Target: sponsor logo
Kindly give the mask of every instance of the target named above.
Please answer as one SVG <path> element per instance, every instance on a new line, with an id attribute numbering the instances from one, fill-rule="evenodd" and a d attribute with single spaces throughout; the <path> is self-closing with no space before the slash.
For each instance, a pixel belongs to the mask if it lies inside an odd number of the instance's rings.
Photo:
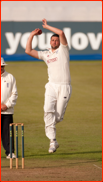
<path id="1" fill-rule="evenodd" d="M 86 33 L 82 32 L 78 32 L 72 33 L 72 29 L 68 27 L 64 27 L 63 30 L 66 36 L 70 51 L 71 50 L 73 49 L 77 51 L 82 51 L 88 48 L 91 49 L 91 53 L 98 50 L 101 51 L 102 38 L 102 34 L 101 30 L 96 33 L 92 31 Z M 2 42 L 2 44 L 6 41 L 8 45 L 7 45 L 3 48 L 2 55 L 4 51 L 7 55 L 11 55 L 19 52 L 20 49 L 22 53 L 23 52 L 25 51 L 21 49 L 26 49 L 26 45 L 28 38 L 30 34 L 30 32 L 24 32 L 26 33 L 19 32 L 15 32 L 17 33 L 6 31 L 8 32 L 4 32 L 5 36 L 5 38 Z M 39 36 L 34 36 L 32 43 L 32 48 L 34 49 L 38 48 L 40 50 L 44 50 L 48 47 L 50 47 L 50 41 L 51 33 L 47 32 L 48 33 L 43 33 Z"/>
<path id="2" fill-rule="evenodd" d="M 47 64 L 48 63 L 54 62 L 58 60 L 57 56 L 56 58 L 51 59 L 47 60 Z"/>

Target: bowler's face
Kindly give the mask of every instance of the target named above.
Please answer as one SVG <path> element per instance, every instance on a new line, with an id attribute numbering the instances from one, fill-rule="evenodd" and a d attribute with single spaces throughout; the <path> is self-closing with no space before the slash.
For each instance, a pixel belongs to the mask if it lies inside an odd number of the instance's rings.
<path id="1" fill-rule="evenodd" d="M 56 49 L 60 46 L 60 42 L 59 38 L 54 36 L 55 37 L 52 37 L 50 42 L 51 46 L 51 48 L 55 50 Z"/>
<path id="2" fill-rule="evenodd" d="M 1 74 L 4 73 L 4 67 L 6 66 L 1 66 Z"/>

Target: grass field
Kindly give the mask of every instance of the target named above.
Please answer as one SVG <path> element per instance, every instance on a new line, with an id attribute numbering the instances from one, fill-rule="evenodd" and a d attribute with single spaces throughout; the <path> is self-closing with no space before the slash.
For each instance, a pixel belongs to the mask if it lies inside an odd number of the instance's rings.
<path id="1" fill-rule="evenodd" d="M 60 146 L 56 153 L 52 154 L 48 153 L 49 142 L 48 138 L 46 138 L 44 129 L 43 110 L 45 88 L 44 87 L 47 82 L 47 68 L 44 62 L 8 62 L 8 66 L 6 66 L 6 71 L 12 73 L 16 79 L 17 83 L 18 93 L 18 98 L 17 103 L 15 107 L 14 120 L 15 123 L 23 122 L 25 129 L 24 133 L 25 149 L 25 169 L 21 171 L 21 158 L 19 161 L 20 169 L 18 170 L 15 169 L 11 170 L 9 168 L 9 160 L 6 159 L 5 152 L 1 144 L 1 180 L 4 181 L 69 181 L 102 181 L 102 61 L 71 61 L 70 66 L 72 90 L 72 95 L 67 108 L 64 119 L 62 122 L 57 125 L 57 140 Z M 19 131 L 19 156 L 21 156 L 21 151 L 20 128 Z M 15 159 L 12 164 L 15 166 Z"/>

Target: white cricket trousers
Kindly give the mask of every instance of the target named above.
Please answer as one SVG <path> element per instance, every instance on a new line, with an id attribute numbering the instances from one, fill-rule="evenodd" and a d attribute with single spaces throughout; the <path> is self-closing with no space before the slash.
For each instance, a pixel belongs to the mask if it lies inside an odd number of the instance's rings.
<path id="1" fill-rule="evenodd" d="M 68 102 L 70 98 L 72 92 L 72 88 L 71 85 L 64 85 L 56 84 L 48 82 L 45 86 L 45 93 L 44 110 L 44 114 L 45 130 L 46 136 L 50 139 L 56 139 L 56 124 L 61 121 L 62 121 L 65 113 Z"/>

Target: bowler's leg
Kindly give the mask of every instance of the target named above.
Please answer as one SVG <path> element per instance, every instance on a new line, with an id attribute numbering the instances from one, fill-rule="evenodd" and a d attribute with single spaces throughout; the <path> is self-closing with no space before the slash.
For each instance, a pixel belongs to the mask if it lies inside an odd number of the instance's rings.
<path id="1" fill-rule="evenodd" d="M 62 85 L 60 91 L 57 101 L 56 108 L 56 123 L 57 123 L 63 120 L 64 115 L 70 98 L 71 97 L 72 89 L 71 85 Z"/>
<path id="2" fill-rule="evenodd" d="M 44 112 L 44 116 L 45 126 L 45 130 L 46 136 L 50 139 L 55 139 L 56 138 L 56 134 L 55 121 L 55 111 L 56 99 L 48 95 L 45 96 Z"/>
<path id="3" fill-rule="evenodd" d="M 56 140 L 56 129 L 55 125 L 56 125 L 55 119 L 56 119 L 55 113 L 56 103 L 57 103 L 56 94 L 54 90 L 49 83 L 48 85 L 47 83 L 46 88 L 45 98 L 44 109 L 44 115 L 45 127 L 45 131 L 46 135 L 50 140 L 49 154 L 50 153 L 52 153 L 56 151 L 56 150 L 59 146 L 59 145 Z"/>

